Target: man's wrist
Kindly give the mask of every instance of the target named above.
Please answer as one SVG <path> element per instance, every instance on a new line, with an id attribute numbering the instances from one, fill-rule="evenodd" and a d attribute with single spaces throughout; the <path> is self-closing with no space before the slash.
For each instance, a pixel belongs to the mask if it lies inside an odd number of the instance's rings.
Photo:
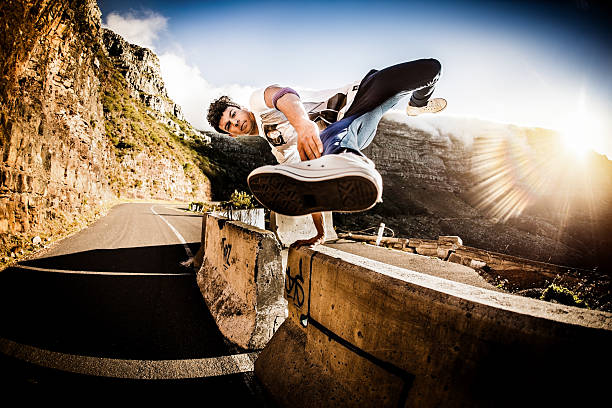
<path id="1" fill-rule="evenodd" d="M 308 117 L 300 117 L 296 124 L 295 125 L 296 130 L 308 129 L 314 126 L 318 129 L 318 127 L 315 122 L 311 121 Z"/>

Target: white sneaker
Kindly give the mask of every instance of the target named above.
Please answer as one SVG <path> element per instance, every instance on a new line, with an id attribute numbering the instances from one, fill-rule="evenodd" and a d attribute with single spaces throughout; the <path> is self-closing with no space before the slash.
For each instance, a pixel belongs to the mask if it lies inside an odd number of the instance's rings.
<path id="1" fill-rule="evenodd" d="M 406 113 L 410 116 L 417 116 L 424 113 L 436 113 L 441 111 L 447 107 L 447 101 L 443 98 L 433 98 L 428 101 L 427 105 L 420 107 L 416 107 L 408 105 L 406 109 Z"/>
<path id="2" fill-rule="evenodd" d="M 364 211 L 371 208 L 382 199 L 382 179 L 379 173 L 375 170 L 373 162 L 367 158 L 353 153 L 342 153 L 323 156 L 317 159 L 295 163 L 263 166 L 252 171 L 248 177 L 249 188 L 260 203 L 271 210 L 284 215 L 295 216 L 324 211 L 355 212 Z"/>

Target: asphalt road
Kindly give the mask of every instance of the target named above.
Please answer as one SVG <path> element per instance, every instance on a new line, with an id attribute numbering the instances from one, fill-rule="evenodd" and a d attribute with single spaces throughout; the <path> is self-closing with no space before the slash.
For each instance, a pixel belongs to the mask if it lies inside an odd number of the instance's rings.
<path id="1" fill-rule="evenodd" d="M 90 387 L 107 389 L 114 386 L 129 387 L 142 386 L 149 390 L 171 387 L 186 387 L 230 405 L 246 403 L 252 406 L 271 406 L 252 372 L 256 354 L 241 350 L 227 342 L 218 330 L 197 287 L 195 271 L 180 265 L 199 249 L 202 217 L 185 211 L 186 206 L 138 203 L 117 205 L 105 216 L 84 230 L 61 241 L 36 257 L 0 273 L 0 370 L 5 390 L 26 387 L 33 390 Z"/>

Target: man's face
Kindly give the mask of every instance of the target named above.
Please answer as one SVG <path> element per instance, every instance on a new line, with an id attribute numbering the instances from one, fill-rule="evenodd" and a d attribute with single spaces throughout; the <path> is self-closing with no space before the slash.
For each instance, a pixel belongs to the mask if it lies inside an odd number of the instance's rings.
<path id="1" fill-rule="evenodd" d="M 244 135 L 249 135 L 254 133 L 252 132 L 258 128 L 251 112 L 240 108 L 229 106 L 223 113 L 219 123 L 219 127 L 234 137 Z"/>

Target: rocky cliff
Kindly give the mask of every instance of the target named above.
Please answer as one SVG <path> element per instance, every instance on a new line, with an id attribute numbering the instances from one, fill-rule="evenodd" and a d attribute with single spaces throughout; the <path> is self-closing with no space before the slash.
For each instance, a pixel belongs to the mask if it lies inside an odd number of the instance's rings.
<path id="1" fill-rule="evenodd" d="M 390 113 L 381 121 L 376 138 L 364 153 L 375 162 L 384 182 L 383 202 L 367 213 L 349 215 L 335 214 L 337 227 L 353 231 L 375 226 L 383 222 L 399 236 L 405 237 L 435 239 L 442 235 L 459 235 L 464 244 L 540 261 L 610 272 L 612 238 L 612 163 L 605 157 L 594 153 L 581 160 L 562 149 L 558 135 L 549 130 L 519 127 L 458 118 L 431 117 L 424 119 L 410 119 L 399 113 Z"/>
<path id="2" fill-rule="evenodd" d="M 223 134 L 207 133 L 212 142 L 205 144 L 199 144 L 193 143 L 193 148 L 209 159 L 208 169 L 204 166 L 206 174 L 211 181 L 212 196 L 218 199 L 227 199 L 235 190 L 249 192 L 247 181 L 248 174 L 254 169 L 267 164 L 277 164 L 276 160 L 273 155 L 267 142 L 262 138 L 245 136 L 234 138 Z"/>
<path id="3" fill-rule="evenodd" d="M 113 150 L 116 165 L 107 172 L 113 192 L 120 197 L 148 199 L 201 200 L 210 199 L 210 182 L 197 164 L 203 159 L 186 142 L 195 138 L 207 144 L 210 139 L 196 131 L 182 116 L 180 109 L 168 96 L 160 73 L 158 59 L 150 50 L 126 43 L 120 36 L 103 29 L 103 43 L 96 56 L 104 117 L 104 132 Z"/>
<path id="4" fill-rule="evenodd" d="M 180 107 L 169 98 L 162 78 L 158 57 L 150 50 L 127 42 L 119 35 L 108 29 L 102 28 L 102 36 L 104 47 L 114 66 L 125 79 L 127 84 L 130 96 L 141 101 L 150 108 L 147 112 L 160 119 L 166 121 L 167 114 L 180 120 L 185 121 Z"/>
<path id="5" fill-rule="evenodd" d="M 55 237 L 85 224 L 118 198 L 189 200 L 211 200 L 211 186 L 207 174 L 218 178 L 217 164 L 200 152 L 206 150 L 215 153 L 208 137 L 198 132 L 183 118 L 179 107 L 168 98 L 160 73 L 157 57 L 149 50 L 129 44 L 112 32 L 101 29 L 100 12 L 95 1 L 8 0 L 0 3 L 0 201 L 0 258 L 30 246 L 33 236 Z"/>
<path id="6" fill-rule="evenodd" d="M 100 14 L 95 2 L 7 1 L 0 6 L 3 27 L 0 40 L 0 132 L 2 161 L 0 165 L 0 232 L 4 245 L 9 245 L 13 237 L 50 231 L 54 224 L 70 224 L 76 221 L 75 215 L 94 211 L 113 197 L 106 173 L 115 164 L 112 152 L 105 139 L 103 114 L 95 58 L 99 45 Z"/>

